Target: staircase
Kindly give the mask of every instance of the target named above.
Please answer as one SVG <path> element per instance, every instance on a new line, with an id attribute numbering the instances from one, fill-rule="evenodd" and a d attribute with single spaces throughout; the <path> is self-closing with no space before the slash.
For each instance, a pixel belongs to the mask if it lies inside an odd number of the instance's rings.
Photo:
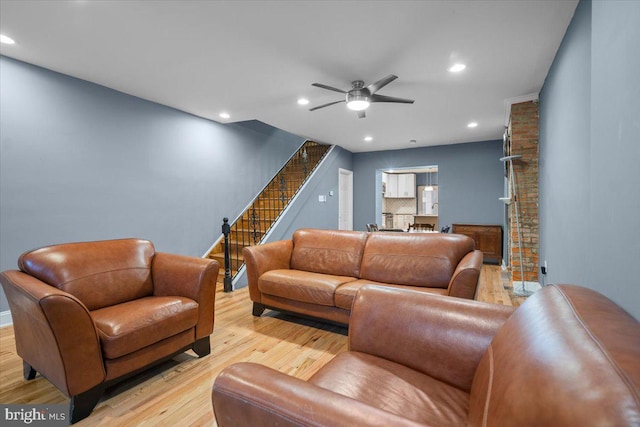
<path id="1" fill-rule="evenodd" d="M 242 248 L 260 244 L 263 238 L 270 229 L 328 151 L 330 146 L 321 144 L 311 141 L 306 141 L 266 186 L 234 223 L 230 224 L 228 239 L 229 263 L 225 266 L 225 244 L 223 240 L 213 247 L 207 257 L 218 261 L 220 265 L 224 266 L 225 274 L 219 274 L 218 281 L 224 283 L 225 291 L 231 291 L 231 283 L 244 263 Z"/>

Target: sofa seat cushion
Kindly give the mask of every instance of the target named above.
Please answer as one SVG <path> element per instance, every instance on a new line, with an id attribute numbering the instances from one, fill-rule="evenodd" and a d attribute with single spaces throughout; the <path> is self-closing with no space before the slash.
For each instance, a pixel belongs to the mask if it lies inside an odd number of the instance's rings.
<path id="1" fill-rule="evenodd" d="M 322 274 L 296 270 L 282 269 L 269 271 L 261 275 L 258 281 L 258 288 L 262 293 L 298 301 L 328 306 L 334 306 L 334 295 L 336 288 L 342 284 L 356 280 L 356 278 L 347 276 L 337 276 L 326 274 Z"/>
<path id="2" fill-rule="evenodd" d="M 448 289 L 436 288 L 423 288 L 412 286 L 390 284 L 361 279 L 355 281 L 349 282 L 339 286 L 336 290 L 334 299 L 336 307 L 342 308 L 350 311 L 357 291 L 363 286 L 369 284 L 376 285 L 380 285 L 397 288 L 403 288 L 415 291 L 441 295 L 448 295 Z"/>
<path id="3" fill-rule="evenodd" d="M 452 386 L 399 364 L 364 353 L 350 351 L 339 354 L 310 378 L 309 382 L 321 387 L 365 403 L 371 406 L 426 425 L 445 426 L 466 425 L 469 405 L 469 394 Z"/>
<path id="4" fill-rule="evenodd" d="M 101 344 L 105 358 L 114 359 L 133 352 L 194 327 L 198 321 L 199 307 L 197 303 L 189 298 L 170 296 L 159 296 L 157 297 L 147 297 L 93 311 L 91 315 L 99 332 Z"/>

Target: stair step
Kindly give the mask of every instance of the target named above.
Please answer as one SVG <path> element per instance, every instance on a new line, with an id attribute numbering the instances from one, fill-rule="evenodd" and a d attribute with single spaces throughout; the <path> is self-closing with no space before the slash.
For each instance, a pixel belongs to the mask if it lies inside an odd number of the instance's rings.
<path id="1" fill-rule="evenodd" d="M 217 252 L 209 254 L 208 258 L 219 260 L 217 259 L 224 261 L 224 252 Z M 231 254 L 230 252 L 230 258 L 233 259 L 240 261 L 240 262 L 244 262 L 244 258 L 241 251 L 236 254 L 232 252 Z"/>
<path id="2" fill-rule="evenodd" d="M 262 238 L 262 236 L 258 236 L 255 241 L 254 241 L 252 237 L 247 236 L 243 240 L 242 237 L 238 238 L 237 240 L 235 239 L 229 241 L 229 246 L 232 247 L 241 247 L 239 248 L 254 246 L 259 243 Z"/>

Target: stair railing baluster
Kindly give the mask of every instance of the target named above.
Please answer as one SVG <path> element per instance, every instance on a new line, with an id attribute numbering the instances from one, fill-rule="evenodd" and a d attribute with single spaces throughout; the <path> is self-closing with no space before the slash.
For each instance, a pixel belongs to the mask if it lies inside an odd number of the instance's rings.
<path id="1" fill-rule="evenodd" d="M 243 248 L 246 244 L 248 239 L 247 238 L 247 234 L 249 231 L 250 224 L 247 224 L 247 220 L 243 214 L 242 224 L 243 223 L 242 231 L 241 235 L 242 237 L 241 241 L 242 242 L 238 241 L 240 247 L 240 242 Z M 240 268 L 239 261 L 238 262 L 239 258 L 240 257 L 236 258 L 237 268 L 236 267 L 237 271 Z"/>
<path id="2" fill-rule="evenodd" d="M 308 157 L 306 148 L 303 148 L 302 155 L 301 155 L 303 163 L 303 167 L 304 175 L 306 176 L 308 172 Z"/>
<path id="3" fill-rule="evenodd" d="M 228 222 L 228 218 L 223 218 L 222 232 L 224 236 L 224 283 L 223 281 L 224 288 L 224 292 L 232 292 L 232 281 L 230 261 L 230 253 L 229 242 L 230 226 Z"/>
<path id="4" fill-rule="evenodd" d="M 281 172 L 279 179 L 280 193 L 281 207 L 283 208 L 285 207 L 286 193 L 286 187 L 285 174 Z"/>

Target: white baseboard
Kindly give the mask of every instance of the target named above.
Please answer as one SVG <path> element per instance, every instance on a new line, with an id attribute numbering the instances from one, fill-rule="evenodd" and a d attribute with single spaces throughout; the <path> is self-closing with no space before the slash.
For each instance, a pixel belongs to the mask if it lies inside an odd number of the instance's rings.
<path id="1" fill-rule="evenodd" d="M 524 281 L 524 287 L 526 291 L 531 292 L 535 292 L 542 288 L 542 286 L 537 282 L 528 281 Z M 511 284 L 513 287 L 514 291 L 517 291 L 522 290 L 523 282 L 521 281 L 512 281 Z"/>
<path id="2" fill-rule="evenodd" d="M 0 327 L 9 326 L 7 325 L 12 325 L 12 320 L 11 313 L 8 309 L 7 311 L 0 312 Z"/>

